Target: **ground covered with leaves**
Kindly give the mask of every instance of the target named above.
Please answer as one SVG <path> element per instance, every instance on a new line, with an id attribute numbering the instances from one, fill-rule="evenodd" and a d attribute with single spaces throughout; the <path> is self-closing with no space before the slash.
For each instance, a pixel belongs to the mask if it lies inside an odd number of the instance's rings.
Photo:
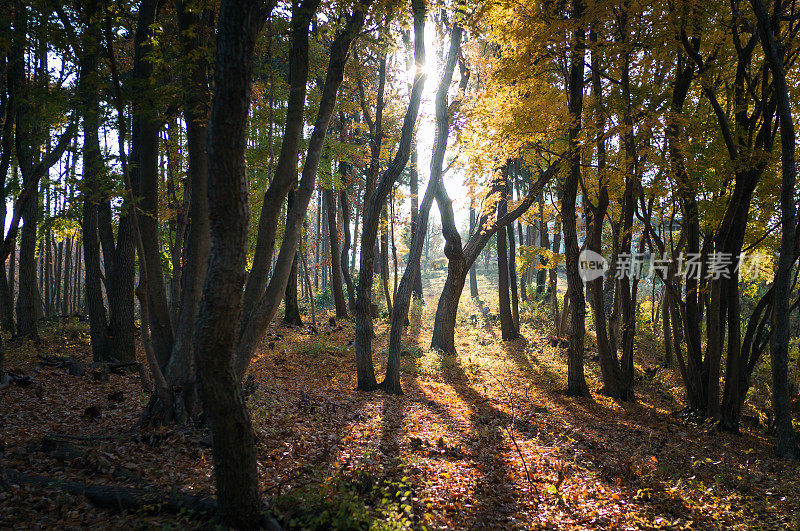
<path id="1" fill-rule="evenodd" d="M 256 432 L 262 491 L 279 522 L 287 528 L 392 529 L 417 528 L 654 529 L 779 529 L 800 527 L 800 464 L 773 458 L 771 437 L 755 421 L 740 435 L 722 433 L 676 413 L 683 408 L 678 378 L 671 369 L 658 369 L 657 353 L 638 352 L 637 402 L 624 404 L 601 396 L 596 354 L 587 348 L 587 377 L 593 396 L 579 399 L 564 396 L 566 353 L 548 338 L 545 324 L 525 310 L 522 340 L 502 343 L 495 322 L 462 303 L 455 357 L 427 349 L 434 309 L 431 304 L 414 306 L 402 358 L 403 396 L 356 392 L 352 321 L 321 318 L 317 331 L 273 325 L 252 366 L 248 401 Z M 0 391 L 0 464 L 7 471 L 58 480 L 44 484 L 0 484 L 0 527 L 124 527 L 204 527 L 210 523 L 197 513 L 153 502 L 134 511 L 103 509 L 58 481 L 212 495 L 214 490 L 208 433 L 193 427 L 132 430 L 147 400 L 136 371 L 102 371 L 87 365 L 82 372 L 52 363 L 56 356 L 91 363 L 86 333 L 79 324 L 58 324 L 48 329 L 42 344 L 8 344 L 8 369 L 33 377 L 28 385 L 14 384 Z M 376 320 L 376 370 L 382 375 L 389 324 L 385 318 Z"/>

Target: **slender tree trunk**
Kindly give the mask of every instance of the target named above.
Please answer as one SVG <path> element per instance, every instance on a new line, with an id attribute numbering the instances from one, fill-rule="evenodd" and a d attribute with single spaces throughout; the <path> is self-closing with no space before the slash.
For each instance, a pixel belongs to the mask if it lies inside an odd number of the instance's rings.
<path id="1" fill-rule="evenodd" d="M 508 240 L 508 269 L 511 304 L 511 314 L 514 327 L 518 336 L 520 331 L 519 318 L 519 301 L 518 280 L 516 264 L 516 249 L 514 233 L 514 225 L 512 224 L 506 229 Z M 510 201 L 511 197 L 511 191 L 513 188 L 513 184 L 510 186 L 507 180 L 507 196 Z M 518 170 L 517 166 L 520 162 L 514 162 L 515 171 Z M 508 203 L 506 201 L 506 209 Z"/>
<path id="2" fill-rule="evenodd" d="M 506 227 L 500 227 L 497 232 L 498 282 L 498 292 L 499 306 L 498 313 L 501 326 L 501 336 L 504 341 L 516 339 L 519 335 L 512 313 L 509 291 L 509 270 Z M 500 218 L 507 213 L 507 194 L 509 163 L 507 162 L 502 169 L 503 179 L 497 217 Z"/>
<path id="3" fill-rule="evenodd" d="M 474 300 L 479 300 L 479 295 L 477 282 L 476 265 L 473 263 L 469 271 L 470 297 Z M 469 218 L 470 226 L 470 238 L 475 231 L 476 213 L 474 207 L 474 197 L 470 196 Z"/>
<path id="4" fill-rule="evenodd" d="M 758 22 L 761 44 L 774 79 L 780 125 L 782 178 L 781 187 L 781 240 L 777 271 L 773 285 L 775 299 L 772 326 L 773 330 L 770 348 L 771 357 L 773 393 L 776 433 L 776 451 L 778 456 L 796 458 L 800 457 L 791 416 L 788 380 L 788 346 L 790 333 L 789 310 L 790 285 L 796 245 L 795 224 L 795 132 L 785 72 L 783 52 L 776 41 L 780 33 L 778 23 L 771 20 L 763 0 L 750 0 Z"/>
<path id="5" fill-rule="evenodd" d="M 334 190 L 328 189 L 323 189 L 323 197 L 327 213 L 329 238 L 331 255 L 331 277 L 332 291 L 337 318 L 346 318 L 348 315 L 346 302 L 343 289 L 343 284 L 342 271 L 340 259 L 338 231 L 337 226 L 336 203 Z"/>
<path id="6" fill-rule="evenodd" d="M 415 76 L 409 104 L 404 118 L 399 145 L 394 158 L 372 192 L 367 185 L 361 246 L 359 277 L 355 313 L 356 328 L 355 333 L 355 343 L 358 390 L 371 390 L 377 388 L 372 357 L 372 339 L 373 333 L 372 318 L 370 310 L 375 256 L 374 245 L 377 236 L 380 212 L 390 192 L 406 165 L 410 156 L 413 133 L 419 109 L 424 83 L 424 77 L 419 71 Z M 424 4 L 418 0 L 413 0 L 415 39 L 415 59 L 418 65 L 424 63 L 424 25 L 425 11 Z"/>
<path id="7" fill-rule="evenodd" d="M 339 263 L 343 279 L 347 290 L 348 306 L 352 313 L 355 304 L 355 290 L 349 267 L 349 252 L 351 244 L 351 237 L 350 216 L 347 193 L 347 185 L 349 180 L 347 176 L 348 172 L 348 166 L 345 162 L 340 162 L 340 173 L 342 177 L 343 187 L 339 195 L 339 201 L 342 214 L 343 238 L 343 243 Z"/>
<path id="8" fill-rule="evenodd" d="M 161 264 L 161 257 L 159 240 L 158 175 L 158 132 L 160 125 L 155 104 L 151 100 L 155 89 L 152 85 L 153 66 L 147 55 L 151 52 L 152 25 L 156 22 L 159 0 L 143 0 L 139 8 L 134 44 L 133 81 L 145 94 L 143 98 L 134 101 L 134 111 L 132 128 L 134 148 L 131 155 L 135 163 L 131 177 L 141 213 L 139 222 L 149 270 L 139 273 L 147 276 L 147 282 L 151 335 L 154 349 L 159 365 L 164 367 L 169 360 L 174 340 L 173 326 L 166 298 L 165 286 Z"/>
<path id="9" fill-rule="evenodd" d="M 362 29 L 371 0 L 365 0 L 354 7 L 342 30 L 334 39 L 330 47 L 328 70 L 313 131 L 309 140 L 305 163 L 296 194 L 294 212 L 287 222 L 281 247 L 270 282 L 255 308 L 245 316 L 237 344 L 236 371 L 239 380 L 243 377 L 252 355 L 267 327 L 276 314 L 278 306 L 285 289 L 293 259 L 296 254 L 303 222 L 314 187 L 325 138 L 335 107 L 337 93 L 343 79 L 345 66 L 351 44 Z"/>
<path id="10" fill-rule="evenodd" d="M 381 263 L 380 272 L 381 279 L 387 306 L 387 312 L 391 315 L 392 307 L 392 299 L 389 287 L 389 252 L 388 248 L 389 244 L 388 231 L 388 205 L 385 205 L 382 212 L 381 232 L 380 239 L 380 259 Z"/>

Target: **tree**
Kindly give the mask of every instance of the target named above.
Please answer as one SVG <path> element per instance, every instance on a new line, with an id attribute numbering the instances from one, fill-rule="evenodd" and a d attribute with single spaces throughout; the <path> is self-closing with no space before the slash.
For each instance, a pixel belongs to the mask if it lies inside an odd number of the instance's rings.
<path id="1" fill-rule="evenodd" d="M 365 194 L 365 205 L 361 242 L 359 278 L 354 316 L 356 324 L 355 341 L 357 377 L 359 390 L 367 391 L 374 390 L 377 386 L 372 358 L 372 340 L 373 332 L 372 317 L 370 309 L 374 271 L 375 249 L 380 213 L 395 182 L 399 178 L 409 159 L 413 134 L 425 80 L 423 73 L 418 69 L 415 75 L 408 106 L 405 114 L 399 143 L 395 156 L 372 190 L 368 179 Z M 418 2 L 412 5 L 415 28 L 415 60 L 417 64 L 424 64 L 424 11 Z M 382 93 L 379 97 L 379 103 L 382 99 Z"/>
<path id="2" fill-rule="evenodd" d="M 232 363 L 236 345 L 237 322 L 240 314 L 245 276 L 247 232 L 249 216 L 248 193 L 244 162 L 254 48 L 256 37 L 272 7 L 255 0 L 223 0 L 219 12 L 214 79 L 214 93 L 208 127 L 208 200 L 210 219 L 210 250 L 208 268 L 194 330 L 194 340 L 200 396 L 213 433 L 213 453 L 218 504 L 222 518 L 229 525 L 239 528 L 256 528 L 261 520 L 261 508 L 256 465 L 255 441 L 250 420 Z"/>

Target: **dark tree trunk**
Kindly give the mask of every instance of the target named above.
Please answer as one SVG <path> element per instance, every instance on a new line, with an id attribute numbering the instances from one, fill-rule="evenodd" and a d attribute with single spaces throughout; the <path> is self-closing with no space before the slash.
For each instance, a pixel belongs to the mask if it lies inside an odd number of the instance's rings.
<path id="1" fill-rule="evenodd" d="M 477 276 L 475 263 L 473 263 L 469 271 L 469 275 L 470 295 L 472 299 L 479 300 L 479 295 L 477 281 Z M 474 207 L 474 198 L 470 196 L 470 207 L 469 211 L 470 221 L 469 219 L 470 227 L 470 236 L 471 238 L 475 230 L 476 214 Z"/>
<path id="2" fill-rule="evenodd" d="M 282 322 L 288 325 L 303 326 L 303 322 L 299 310 L 297 289 L 298 277 L 298 258 L 296 254 L 294 258 L 287 283 L 284 295 L 284 316 Z M 294 208 L 295 198 L 294 191 L 290 191 L 287 196 L 287 218 L 291 215 Z M 314 303 L 312 298 L 312 304 Z"/>
<path id="3" fill-rule="evenodd" d="M 358 389 L 368 391 L 377 387 L 372 356 L 372 339 L 373 331 L 371 311 L 370 312 L 375 256 L 374 243 L 377 237 L 380 213 L 390 192 L 406 165 L 410 156 L 413 133 L 419 109 L 425 77 L 420 73 L 416 73 L 409 103 L 404 119 L 399 144 L 394 158 L 372 192 L 368 183 L 365 195 L 365 204 L 361 246 L 359 277 L 355 310 L 355 342 Z M 418 1 L 414 2 L 415 26 L 415 59 L 418 65 L 424 63 L 424 8 Z"/>
<path id="4" fill-rule="evenodd" d="M 337 318 L 346 318 L 348 314 L 343 288 L 343 282 L 339 248 L 339 243 L 336 210 L 336 203 L 334 191 L 330 189 L 323 189 L 323 198 L 327 212 L 329 237 L 331 256 L 331 279 L 332 291 Z"/>
<path id="5" fill-rule="evenodd" d="M 252 268 L 248 277 L 243 301 L 244 315 L 243 324 L 248 321 L 258 302 L 264 294 L 266 289 L 274 251 L 276 231 L 283 201 L 289 191 L 297 182 L 297 163 L 304 122 L 304 111 L 308 73 L 309 25 L 321 0 L 293 1 L 291 27 L 291 45 L 289 57 L 289 90 L 284 133 L 282 137 L 281 149 L 276 166 L 275 174 L 264 196 L 260 215 Z M 283 289 L 278 295 L 283 295 Z"/>
<path id="6" fill-rule="evenodd" d="M 508 245 L 508 268 L 512 322 L 518 336 L 520 327 L 519 322 L 519 301 L 518 280 L 516 264 L 516 249 L 514 231 L 514 224 L 510 224 L 507 229 Z M 513 185 L 509 186 L 508 179 L 506 183 L 507 189 L 507 198 L 511 201 L 511 192 Z M 519 163 L 515 161 L 515 171 L 518 170 L 517 166 Z M 506 201 L 506 209 L 508 204 Z"/>
<path id="7" fill-rule="evenodd" d="M 795 170 L 795 134 L 784 64 L 783 52 L 776 41 L 779 30 L 778 24 L 771 19 L 763 0 L 750 0 L 758 21 L 761 44 L 774 79 L 778 113 L 780 124 L 782 177 L 781 188 L 781 240 L 778 264 L 773 286 L 775 296 L 770 351 L 771 355 L 773 394 L 776 434 L 776 451 L 778 456 L 795 458 L 800 457 L 800 451 L 797 446 L 790 407 L 790 399 L 788 381 L 788 346 L 790 334 L 789 309 L 792 270 L 795 259 Z"/>
<path id="8" fill-rule="evenodd" d="M 170 359 L 165 372 L 165 377 L 170 388 L 174 390 L 171 407 L 165 416 L 165 421 L 183 422 L 187 417 L 196 417 L 199 410 L 195 377 L 193 369 L 193 331 L 207 269 L 210 243 L 209 239 L 207 119 L 210 102 L 208 64 L 202 58 L 213 32 L 211 21 L 212 13 L 208 11 L 198 12 L 190 10 L 182 2 L 178 4 L 178 22 L 184 33 L 181 46 L 185 55 L 199 56 L 182 79 L 185 92 L 183 107 L 186 124 L 186 144 L 188 159 L 187 177 L 189 182 L 188 193 L 189 205 L 185 246 L 182 253 L 183 259 L 180 309 Z"/>
<path id="9" fill-rule="evenodd" d="M 132 157 L 134 164 L 131 177 L 140 210 L 140 229 L 148 270 L 139 273 L 147 276 L 147 297 L 149 308 L 152 343 L 159 364 L 164 367 L 170 359 L 173 343 L 173 327 L 167 302 L 161 260 L 159 236 L 158 181 L 158 132 L 160 125 L 156 105 L 154 101 L 156 90 L 152 83 L 153 65 L 148 56 L 151 52 L 152 25 L 156 22 L 159 0 L 143 0 L 139 7 L 136 31 L 134 37 L 133 83 L 145 94 L 134 101 L 134 111 L 132 129 Z"/>
<path id="10" fill-rule="evenodd" d="M 261 516 L 254 434 L 237 376 L 233 368 L 237 326 L 240 316 L 246 264 L 249 214 L 248 191 L 244 159 L 250 98 L 250 89 L 255 39 L 268 14 L 261 2 L 250 0 L 222 0 L 218 19 L 215 69 L 215 89 L 209 122 L 208 148 L 208 196 L 211 244 L 208 268 L 194 332 L 195 355 L 200 395 L 213 435 L 213 457 L 219 509 L 225 524 L 237 528 L 259 528 Z"/>
<path id="11" fill-rule="evenodd" d="M 392 298 L 389 286 L 389 258 L 388 209 L 388 205 L 385 205 L 381 215 L 380 254 L 380 275 L 387 307 L 387 311 L 390 315 L 392 311 Z"/>
<path id="12" fill-rule="evenodd" d="M 78 90 L 80 96 L 83 119 L 83 202 L 82 225 L 84 261 L 86 269 L 86 292 L 93 357 L 94 361 L 107 361 L 111 355 L 106 310 L 103 299 L 98 225 L 100 218 L 98 205 L 102 202 L 108 210 L 106 223 L 110 226 L 110 207 L 101 191 L 101 177 L 104 171 L 98 133 L 100 113 L 99 92 L 99 79 L 97 74 L 98 50 L 101 37 L 101 19 L 97 4 L 91 4 L 83 14 L 85 28 L 82 38 L 82 49 L 79 56 L 80 70 Z M 113 254 L 113 233 L 110 244 L 107 240 L 103 245 L 107 270 Z"/>
<path id="13" fill-rule="evenodd" d="M 236 365 L 236 373 L 239 379 L 243 378 L 254 350 L 277 311 L 278 305 L 284 293 L 292 262 L 296 255 L 303 221 L 306 216 L 307 208 L 315 187 L 315 183 L 325 138 L 335 107 L 338 89 L 342 82 L 346 62 L 351 45 L 362 29 L 371 0 L 365 0 L 355 6 L 345 24 L 343 29 L 334 39 L 330 47 L 328 68 L 313 131 L 309 140 L 305 163 L 300 181 L 296 191 L 295 208 L 292 215 L 287 220 L 280 251 L 269 284 L 255 307 L 249 313 L 244 315 L 241 330 L 237 344 Z"/>
<path id="14" fill-rule="evenodd" d="M 572 0 L 572 17 L 574 24 L 568 83 L 569 93 L 568 111 L 570 116 L 569 137 L 569 149 L 567 155 L 567 174 L 565 178 L 561 212 L 563 219 L 567 284 L 567 296 L 571 310 L 568 337 L 568 378 L 567 393 L 574 396 L 583 396 L 589 393 L 584 374 L 584 354 L 585 310 L 584 287 L 578 271 L 578 261 L 579 249 L 577 239 L 576 214 L 576 197 L 581 168 L 580 153 L 580 138 L 583 100 L 585 43 L 584 8 L 582 0 Z"/>
<path id="15" fill-rule="evenodd" d="M 499 307 L 498 312 L 501 328 L 501 336 L 504 341 L 515 339 L 520 336 L 512 314 L 509 290 L 509 270 L 506 227 L 499 227 L 497 233 L 498 280 L 498 291 Z M 503 180 L 499 204 L 496 217 L 500 218 L 507 213 L 507 193 L 509 162 L 502 168 Z"/>
<path id="16" fill-rule="evenodd" d="M 592 67 L 591 75 L 593 96 L 597 106 L 594 110 L 595 117 L 598 176 L 598 192 L 597 205 L 593 205 L 586 197 L 587 211 L 587 248 L 602 256 L 602 238 L 603 226 L 609 204 L 607 165 L 605 138 L 605 110 L 603 106 L 603 94 L 600 73 L 599 54 L 594 52 L 598 37 L 593 26 L 590 32 L 590 40 L 593 46 L 591 55 Z M 586 283 L 594 320 L 599 361 L 604 386 L 602 391 L 607 396 L 627 400 L 628 393 L 621 380 L 619 362 L 616 351 L 612 350 L 608 335 L 603 288 L 604 278 L 601 276 Z"/>
<path id="17" fill-rule="evenodd" d="M 541 193 L 538 200 L 539 206 L 538 226 L 539 236 L 539 247 L 546 249 L 550 248 L 549 230 L 544 219 L 544 194 Z M 547 274 L 547 270 L 545 267 L 547 264 L 547 260 L 542 256 L 540 256 L 540 264 L 541 268 L 537 273 L 537 288 L 536 290 L 538 294 L 543 294 L 546 288 Z"/>

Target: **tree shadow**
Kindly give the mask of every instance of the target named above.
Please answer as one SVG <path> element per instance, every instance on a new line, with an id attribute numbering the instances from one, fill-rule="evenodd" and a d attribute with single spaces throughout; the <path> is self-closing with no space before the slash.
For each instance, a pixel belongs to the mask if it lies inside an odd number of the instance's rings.
<path id="1" fill-rule="evenodd" d="M 742 455 L 731 457 L 733 447 L 742 443 L 742 436 L 708 432 L 705 428 L 681 423 L 671 416 L 647 404 L 590 398 L 571 398 L 562 393 L 559 384 L 564 378 L 538 359 L 535 348 L 520 348 L 515 344 L 501 344 L 504 355 L 513 362 L 524 378 L 532 384 L 533 395 L 517 397 L 528 416 L 546 410 L 546 416 L 539 425 L 539 438 L 558 448 L 558 453 L 563 459 L 573 460 L 592 474 L 605 489 L 619 492 L 633 507 L 654 518 L 662 517 L 670 521 L 694 521 L 695 525 L 716 527 L 721 523 L 699 508 L 695 501 L 690 501 L 685 491 L 702 490 L 709 484 L 734 496 L 745 496 L 749 489 L 740 480 L 746 473 L 748 459 Z M 770 455 L 771 449 L 762 440 L 752 437 L 745 443 L 753 449 L 759 448 L 762 455 Z"/>

